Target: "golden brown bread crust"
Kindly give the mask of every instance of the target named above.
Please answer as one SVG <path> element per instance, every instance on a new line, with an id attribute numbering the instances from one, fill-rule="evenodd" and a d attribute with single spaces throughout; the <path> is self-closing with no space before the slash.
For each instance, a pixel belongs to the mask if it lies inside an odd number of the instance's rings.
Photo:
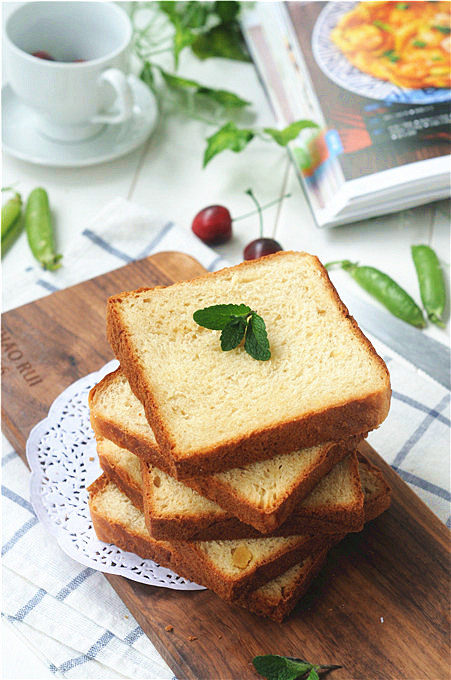
<path id="1" fill-rule="evenodd" d="M 92 483 L 88 489 L 89 495 L 89 507 L 94 529 L 99 540 L 108 543 L 112 543 L 117 546 L 126 551 L 135 553 L 143 558 L 150 559 L 164 566 L 172 569 L 173 559 L 173 555 L 171 547 L 168 543 L 157 541 L 150 537 L 145 539 L 141 536 L 132 532 L 124 527 L 119 523 L 115 523 L 107 520 L 97 511 L 96 504 L 96 495 L 103 490 L 105 486 L 109 483 L 108 477 L 104 474 Z"/>
<path id="2" fill-rule="evenodd" d="M 331 547 L 339 538 L 335 535 L 326 537 L 310 536 L 300 536 L 298 542 L 288 549 L 286 548 L 280 549 L 279 553 L 263 563 L 246 572 L 241 578 L 227 579 L 206 560 L 203 551 L 194 543 L 190 542 L 174 543 L 175 550 L 174 557 L 174 568 L 177 573 L 194 581 L 201 583 L 227 601 L 233 601 L 241 597 L 246 593 L 257 588 L 283 573 L 310 554 L 322 547 Z"/>
<path id="3" fill-rule="evenodd" d="M 138 485 L 136 483 L 124 468 L 118 467 L 112 463 L 108 458 L 98 451 L 99 462 L 102 469 L 110 481 L 112 481 L 129 499 L 140 511 L 144 512 L 142 488 Z"/>
<path id="4" fill-rule="evenodd" d="M 220 517 L 211 515 L 200 517 L 188 517 L 181 515 L 179 517 L 165 518 L 158 517 L 153 510 L 152 497 L 152 478 L 147 469 L 147 464 L 142 461 L 142 471 L 145 521 L 150 535 L 159 540 L 186 541 L 231 539 L 238 538 L 255 538 L 262 537 L 262 533 L 253 527 L 226 512 Z M 363 528 L 363 494 L 358 473 L 357 462 L 354 454 L 353 459 L 353 467 L 356 502 L 352 508 L 344 509 L 339 506 L 315 509 L 299 505 L 281 526 L 272 531 L 270 535 L 275 536 L 290 536 L 313 532 L 326 535 L 344 532 L 357 532 Z"/>
<path id="5" fill-rule="evenodd" d="M 296 489 L 292 489 L 279 507 L 271 512 L 266 512 L 251 505 L 244 498 L 236 498 L 229 487 L 210 475 L 184 479 L 184 483 L 219 505 L 227 511 L 227 517 L 200 518 L 194 525 L 194 518 L 182 518 L 179 531 L 176 520 L 159 519 L 152 511 L 152 502 L 151 485 L 146 485 L 146 496 L 148 525 L 149 531 L 153 537 L 163 540 L 203 540 L 202 536 L 193 536 L 199 531 L 207 531 L 205 540 L 225 538 L 258 536 L 262 533 L 270 533 L 279 527 L 291 513 L 296 511 L 296 507 L 331 469 L 338 462 L 355 449 L 362 437 L 356 436 L 342 442 L 331 442 L 326 445 L 317 468 L 309 470 Z M 106 376 L 90 391 L 89 398 L 91 424 L 97 438 L 105 437 L 117 445 L 132 452 L 144 461 L 148 462 L 170 475 L 166 460 L 155 443 L 144 436 L 137 435 L 127 429 L 123 430 L 113 421 L 98 413 L 97 402 L 103 390 L 108 390 L 110 383 L 114 381 L 121 368 Z M 355 472 L 356 482 L 355 494 L 357 499 L 355 507 L 347 510 L 337 508 L 334 516 L 328 507 L 324 533 L 335 533 L 336 527 L 327 525 L 329 521 L 336 522 L 346 531 L 360 531 L 363 525 L 363 497 L 358 480 L 358 472 Z M 299 527 L 304 519 L 311 518 L 314 524 L 313 529 L 321 530 L 324 513 L 304 508 L 297 517 Z M 223 520 L 230 520 L 230 515 L 257 529 L 257 534 L 250 533 L 236 522 L 227 521 L 227 526 L 220 526 Z M 300 533 L 298 529 L 292 530 L 296 523 L 295 521 L 287 533 L 288 526 L 280 535 L 290 535 Z M 143 468 L 143 476 L 148 477 L 147 468 Z M 213 527 L 213 523 L 218 523 L 217 532 Z M 227 530 L 236 532 L 232 534 L 222 533 Z"/>
<path id="6" fill-rule="evenodd" d="M 279 506 L 271 511 L 266 511 L 256 507 L 243 498 L 237 499 L 229 485 L 223 483 L 215 477 L 207 476 L 186 479 L 185 483 L 202 495 L 214 501 L 223 508 L 243 522 L 252 526 L 263 534 L 269 534 L 279 527 L 308 495 L 327 473 L 339 462 L 349 455 L 349 451 L 355 449 L 358 439 L 352 438 L 346 442 L 332 443 L 322 452 L 321 459 L 317 467 L 309 472 L 304 479 L 300 480 L 298 486 L 290 491 Z M 359 480 L 358 471 L 356 461 L 354 473 L 354 487 L 356 499 L 354 512 L 360 516 L 363 523 L 363 494 Z"/>
<path id="7" fill-rule="evenodd" d="M 112 441 L 117 445 L 130 451 L 144 460 L 151 463 L 168 474 L 172 473 L 172 467 L 168 462 L 166 457 L 162 455 L 159 447 L 143 437 L 138 437 L 129 431 L 123 431 L 114 421 L 101 416 L 96 413 L 96 401 L 99 395 L 103 390 L 108 389 L 109 384 L 115 380 L 117 375 L 122 370 L 119 368 L 107 375 L 96 385 L 89 392 L 88 402 L 90 410 L 90 415 L 91 425 L 97 438 L 104 437 Z"/>
<path id="8" fill-rule="evenodd" d="M 99 540 L 114 544 L 124 550 L 135 553 L 144 558 L 148 558 L 173 570 L 179 575 L 199 583 L 212 590 L 224 599 L 231 601 L 249 590 L 256 588 L 282 573 L 305 557 L 321 543 L 321 538 L 309 536 L 301 536 L 296 544 L 288 549 L 282 547 L 276 556 L 268 559 L 239 578 L 234 579 L 226 578 L 206 560 L 203 552 L 193 543 L 170 544 L 162 541 L 157 541 L 151 537 L 145 538 L 118 523 L 107 519 L 96 509 L 96 496 L 111 480 L 104 474 L 89 487 L 89 506 L 95 532 Z M 326 541 L 335 542 L 330 536 Z"/>
<path id="9" fill-rule="evenodd" d="M 181 458 L 154 397 L 152 387 L 138 369 L 139 363 L 127 333 L 123 328 L 118 304 L 126 296 L 135 294 L 139 291 L 125 292 L 109 298 L 107 305 L 107 337 L 133 392 L 143 404 L 146 416 L 162 452 L 171 467 L 173 476 L 180 479 L 221 471 L 276 455 L 310 447 L 325 442 L 343 440 L 353 435 L 361 435 L 377 427 L 385 418 L 389 409 L 391 392 L 389 376 L 385 363 L 377 354 L 369 340 L 364 335 L 341 301 L 322 264 L 315 258 L 320 268 L 320 273 L 325 280 L 341 312 L 350 322 L 352 331 L 367 348 L 379 364 L 386 376 L 386 388 L 361 398 L 249 433 L 245 436 L 231 438 L 228 442 L 200 450 L 188 458 Z M 255 261 L 246 261 L 230 269 L 242 268 L 253 265 Z M 217 276 L 216 271 L 195 279 L 206 279 Z M 272 258 L 282 257 L 285 253 L 277 253 L 265 257 Z M 141 292 L 152 288 L 141 288 Z M 179 286 L 181 282 L 172 285 Z"/>
<path id="10" fill-rule="evenodd" d="M 391 489 L 385 478 L 379 468 L 371 463 L 368 459 L 359 452 L 358 453 L 358 459 L 359 463 L 369 469 L 373 475 L 378 478 L 378 485 L 381 490 L 375 497 L 371 497 L 365 496 L 364 511 L 364 522 L 366 523 L 374 519 L 384 512 L 391 505 Z"/>
<path id="11" fill-rule="evenodd" d="M 277 601 L 271 601 L 264 596 L 259 589 L 254 590 L 248 593 L 238 600 L 237 603 L 258 615 L 269 618 L 279 623 L 281 623 L 292 610 L 305 593 L 325 562 L 328 550 L 327 548 L 323 548 L 312 555 L 312 563 L 309 569 L 299 575 L 295 583 L 288 591 L 283 593 L 282 597 Z"/>

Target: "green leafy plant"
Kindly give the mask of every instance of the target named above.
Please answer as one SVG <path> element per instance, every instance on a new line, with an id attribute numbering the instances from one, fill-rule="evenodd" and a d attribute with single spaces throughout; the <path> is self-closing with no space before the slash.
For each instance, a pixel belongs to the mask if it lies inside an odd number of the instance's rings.
<path id="1" fill-rule="evenodd" d="M 253 660 L 253 664 L 258 673 L 263 676 L 268 680 L 319 680 L 319 674 L 325 673 L 342 667 L 338 665 L 316 665 L 301 659 L 270 654 L 270 655 L 257 656 Z"/>
<path id="2" fill-rule="evenodd" d="M 244 350 L 256 360 L 265 361 L 269 360 L 271 356 L 270 348 L 265 325 L 263 318 L 245 304 L 218 304 L 196 311 L 193 315 L 194 321 L 201 326 L 213 330 L 221 330 L 220 342 L 222 351 L 229 351 L 236 348 L 244 340 Z"/>
<path id="3" fill-rule="evenodd" d="M 131 17 L 134 28 L 133 42 L 134 52 L 141 66 L 140 78 L 156 95 L 161 108 L 173 109 L 216 129 L 207 138 L 207 144 L 203 158 L 203 168 L 218 154 L 226 150 L 241 152 L 255 138 L 285 146 L 299 135 L 302 129 L 318 127 L 313 121 L 302 120 L 294 122 L 282 130 L 271 128 L 240 127 L 238 117 L 250 107 L 251 103 L 231 91 L 206 86 L 195 80 L 180 76 L 176 73 L 182 51 L 188 48 L 200 60 L 215 57 L 244 61 L 250 61 L 241 32 L 239 21 L 240 3 L 232 1 L 206 2 L 189 1 L 185 2 L 131 2 Z M 172 56 L 174 73 L 159 62 L 160 56 Z M 309 166 L 309 155 L 306 150 L 305 166 Z M 141 16 L 143 11 L 146 16 L 144 21 Z"/>

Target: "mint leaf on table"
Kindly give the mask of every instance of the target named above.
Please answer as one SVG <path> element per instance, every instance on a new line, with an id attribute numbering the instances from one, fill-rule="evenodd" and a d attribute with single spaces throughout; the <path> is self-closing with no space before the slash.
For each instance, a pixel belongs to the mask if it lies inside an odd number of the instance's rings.
<path id="1" fill-rule="evenodd" d="M 191 47 L 192 51 L 198 58 L 202 60 L 213 57 L 225 58 L 239 61 L 250 62 L 250 57 L 246 49 L 240 30 L 231 24 L 220 24 L 197 36 Z"/>
<path id="2" fill-rule="evenodd" d="M 267 655 L 263 656 L 258 656 L 253 659 L 253 664 L 258 673 L 262 675 L 268 680 L 295 680 L 301 677 L 312 669 L 312 665 L 307 662 L 300 662 L 294 661 L 286 657 L 275 655 Z"/>
<path id="3" fill-rule="evenodd" d="M 263 676 L 268 680 L 319 680 L 319 673 L 326 673 L 333 670 L 341 668 L 341 666 L 335 665 L 318 665 L 312 664 L 302 659 L 269 654 L 269 655 L 258 656 L 253 659 L 253 664 L 258 673 Z"/>
<path id="4" fill-rule="evenodd" d="M 310 671 L 309 675 L 307 676 L 307 680 L 320 680 L 317 672 L 313 667 Z"/>
<path id="5" fill-rule="evenodd" d="M 245 341 L 245 351 L 257 360 L 266 361 L 270 359 L 271 355 L 264 319 L 254 312 L 253 311 L 250 320 L 248 324 Z"/>
<path id="6" fill-rule="evenodd" d="M 247 323 L 245 317 L 236 317 L 229 322 L 223 329 L 220 337 L 221 347 L 222 351 L 229 351 L 236 348 L 242 341 L 246 331 Z"/>
<path id="7" fill-rule="evenodd" d="M 239 128 L 232 122 L 228 122 L 207 139 L 207 147 L 204 153 L 203 168 L 210 162 L 215 155 L 225 150 L 230 150 L 237 153 L 243 150 L 254 137 L 255 133 L 251 129 Z"/>
<path id="8" fill-rule="evenodd" d="M 222 330 L 220 339 L 222 351 L 228 351 L 235 349 L 245 338 L 244 347 L 245 351 L 255 359 L 262 361 L 270 360 L 271 354 L 264 319 L 245 304 L 222 304 L 211 306 L 194 312 L 193 320 L 200 325 L 211 330 Z"/>
<path id="9" fill-rule="evenodd" d="M 204 327 L 213 330 L 223 330 L 235 317 L 243 317 L 245 320 L 252 310 L 247 305 L 241 304 L 218 304 L 197 311 L 192 315 L 195 322 Z"/>
<path id="10" fill-rule="evenodd" d="M 318 124 L 310 120 L 300 120 L 294 122 L 281 130 L 273 128 L 265 128 L 264 132 L 270 135 L 275 142 L 281 146 L 286 146 L 291 141 L 297 138 L 301 130 L 308 128 L 319 128 Z"/>

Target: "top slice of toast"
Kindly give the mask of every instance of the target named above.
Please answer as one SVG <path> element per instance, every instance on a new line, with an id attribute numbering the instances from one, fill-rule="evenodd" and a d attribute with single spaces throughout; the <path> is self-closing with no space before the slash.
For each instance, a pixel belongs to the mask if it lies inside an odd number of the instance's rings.
<path id="1" fill-rule="evenodd" d="M 164 288 L 142 289 L 110 297 L 107 308 L 107 330 L 109 341 L 134 392 L 141 401 L 162 453 L 172 466 L 174 475 L 180 478 L 218 471 L 329 441 L 341 440 L 377 427 L 387 415 L 390 399 L 389 375 L 385 365 L 343 305 L 318 258 L 304 253 L 282 252 Z M 218 332 L 201 327 L 192 319 L 195 311 L 215 304 L 245 303 L 265 320 L 272 357 L 267 361 L 258 361 L 247 354 L 242 346 L 226 353 L 221 350 Z"/>

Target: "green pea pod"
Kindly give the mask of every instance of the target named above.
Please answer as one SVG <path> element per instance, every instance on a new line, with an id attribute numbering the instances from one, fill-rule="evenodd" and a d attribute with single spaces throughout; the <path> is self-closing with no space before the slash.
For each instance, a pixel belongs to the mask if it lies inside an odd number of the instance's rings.
<path id="1" fill-rule="evenodd" d="M 327 269 L 333 265 L 339 265 L 352 276 L 357 283 L 371 295 L 387 308 L 393 315 L 414 326 L 422 328 L 426 325 L 420 308 L 406 291 L 402 288 L 390 277 L 376 268 L 365 266 L 360 266 L 347 260 L 343 260 L 329 263 L 326 266 Z"/>
<path id="2" fill-rule="evenodd" d="M 2 206 L 1 217 L 1 232 L 2 256 L 4 253 L 4 242 L 9 232 L 14 229 L 15 233 L 17 228 L 16 223 L 21 223 L 20 216 L 21 216 L 22 202 L 20 194 L 16 193 L 6 204 Z M 20 230 L 16 235 L 17 236 Z"/>
<path id="3" fill-rule="evenodd" d="M 437 256 L 433 249 L 426 245 L 416 245 L 411 248 L 412 255 L 418 278 L 421 299 L 424 307 L 431 322 L 439 326 L 445 327 L 442 318 L 446 302 L 446 289 L 442 269 Z"/>
<path id="4" fill-rule="evenodd" d="M 25 226 L 30 248 L 34 256 L 42 265 L 44 269 L 53 270 L 58 269 L 61 265 L 60 261 L 63 255 L 56 254 L 55 249 L 54 237 L 51 219 L 50 210 L 47 192 L 42 188 L 36 188 L 30 193 L 27 203 L 25 214 Z"/>
<path id="5" fill-rule="evenodd" d="M 20 213 L 19 215 L 6 233 L 1 240 L 1 257 L 3 258 L 8 251 L 22 232 L 24 224 L 23 223 L 22 215 Z"/>

